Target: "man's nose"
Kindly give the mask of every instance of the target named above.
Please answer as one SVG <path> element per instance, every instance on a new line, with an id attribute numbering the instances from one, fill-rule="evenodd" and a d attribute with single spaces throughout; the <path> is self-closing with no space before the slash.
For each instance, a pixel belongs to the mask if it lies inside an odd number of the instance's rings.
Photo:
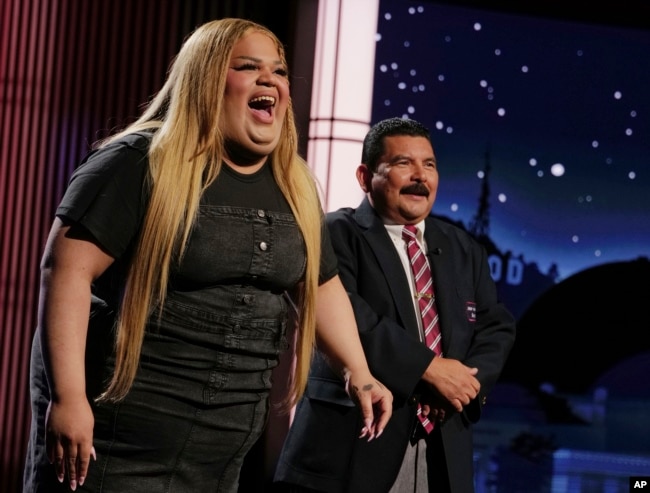
<path id="1" fill-rule="evenodd" d="M 428 177 L 424 163 L 414 163 L 412 166 L 412 177 L 415 181 L 422 182 L 426 182 Z"/>

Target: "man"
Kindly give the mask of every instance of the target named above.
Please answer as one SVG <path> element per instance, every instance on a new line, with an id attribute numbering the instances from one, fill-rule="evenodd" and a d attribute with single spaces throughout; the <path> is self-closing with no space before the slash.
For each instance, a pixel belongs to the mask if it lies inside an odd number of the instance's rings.
<path id="1" fill-rule="evenodd" d="M 487 395 L 497 380 L 515 339 L 515 321 L 498 299 L 484 248 L 463 230 L 430 216 L 438 185 L 437 165 L 428 130 L 417 121 L 393 118 L 375 124 L 364 139 L 361 164 L 355 173 L 366 197 L 357 209 L 347 208 L 328 214 L 327 221 L 339 262 L 340 276 L 352 301 L 364 349 L 372 371 L 394 394 L 394 413 L 382 436 L 369 442 L 357 440 L 360 417 L 337 377 L 320 354 L 314 360 L 306 394 L 298 405 L 278 463 L 275 479 L 285 491 L 362 492 L 440 492 L 467 493 L 474 492 L 472 424 L 478 420 Z M 417 227 L 409 233 L 403 233 L 405 224 Z M 412 262 L 425 259 L 413 273 Z M 431 342 L 425 333 L 435 335 Z M 418 246 L 427 254 L 418 254 Z"/>

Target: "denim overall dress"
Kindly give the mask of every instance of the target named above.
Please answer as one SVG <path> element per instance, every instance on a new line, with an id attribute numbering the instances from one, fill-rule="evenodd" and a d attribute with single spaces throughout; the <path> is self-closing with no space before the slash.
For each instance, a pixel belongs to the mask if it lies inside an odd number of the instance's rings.
<path id="1" fill-rule="evenodd" d="M 268 416 L 272 369 L 278 364 L 280 353 L 287 348 L 286 334 L 290 304 L 286 292 L 293 290 L 303 277 L 306 263 L 303 237 L 267 165 L 253 175 L 238 176 L 226 166 L 212 185 L 205 191 L 184 255 L 173 268 L 163 307 L 154 307 L 147 325 L 137 374 L 131 390 L 121 402 L 97 404 L 94 400 L 112 373 L 113 326 L 127 261 L 126 248 L 136 236 L 144 214 L 143 189 L 147 165 L 148 134 L 133 134 L 96 152 L 76 171 L 56 214 L 84 227 L 117 260 L 95 284 L 86 345 L 86 389 L 95 417 L 93 442 L 98 458 L 91 461 L 84 485 L 77 487 L 77 492 L 162 493 L 236 492 L 242 460 L 263 431 Z M 45 452 L 45 419 L 50 397 L 38 330 L 34 337 L 31 362 L 32 423 L 24 476 L 24 493 L 70 491 L 67 482 L 59 483 Z M 336 260 L 328 238 L 324 237 L 321 273 L 323 282 L 336 273 Z"/>
<path id="2" fill-rule="evenodd" d="M 289 306 L 285 292 L 301 279 L 305 265 L 304 245 L 293 216 L 289 214 L 242 208 L 205 206 L 201 211 L 188 248 L 174 282 L 181 287 L 170 290 L 161 312 L 154 310 L 147 328 L 138 372 L 132 389 L 124 400 L 116 405 L 101 405 L 96 408 L 95 446 L 98 450 L 98 460 L 85 483 L 94 491 L 110 492 L 127 491 L 189 493 L 201 491 L 235 492 L 243 458 L 262 433 L 268 414 L 272 369 L 277 365 L 280 352 L 288 347 L 285 336 Z"/>

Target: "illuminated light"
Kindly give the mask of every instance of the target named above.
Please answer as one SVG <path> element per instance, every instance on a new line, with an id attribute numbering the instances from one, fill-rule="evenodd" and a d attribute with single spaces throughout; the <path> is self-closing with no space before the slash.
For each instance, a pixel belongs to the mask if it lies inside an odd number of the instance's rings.
<path id="1" fill-rule="evenodd" d="M 553 176 L 559 177 L 564 175 L 565 173 L 565 166 L 560 163 L 556 163 L 551 166 L 550 171 Z"/>
<path id="2" fill-rule="evenodd" d="M 327 212 L 346 206 L 357 206 L 363 195 L 349 164 L 358 162 L 363 140 L 370 126 L 374 77 L 377 19 L 379 15 L 379 0 L 342 0 L 337 2 L 318 2 L 318 23 L 315 41 L 313 82 L 307 160 L 314 173 L 322 194 L 323 209 Z M 398 64 L 393 62 L 380 68 L 382 72 L 398 70 Z M 383 103 L 388 107 L 392 102 L 387 99 Z M 393 16 L 386 14 L 385 19 L 390 20 Z M 367 22 L 358 22 L 363 18 Z M 354 92 L 348 89 L 354 87 Z"/>
<path id="3" fill-rule="evenodd" d="M 498 201 L 501 203 L 505 203 L 507 200 L 507 196 L 503 193 L 499 193 L 497 197 Z"/>

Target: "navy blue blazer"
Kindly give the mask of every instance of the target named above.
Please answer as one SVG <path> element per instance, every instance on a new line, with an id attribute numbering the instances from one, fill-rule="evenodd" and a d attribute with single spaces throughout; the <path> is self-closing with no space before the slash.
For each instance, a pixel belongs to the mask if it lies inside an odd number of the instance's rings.
<path id="1" fill-rule="evenodd" d="M 366 198 L 357 209 L 346 208 L 327 214 L 327 221 L 333 246 L 338 258 L 341 279 L 350 296 L 365 353 L 372 373 L 394 393 L 394 413 L 382 436 L 370 442 L 358 438 L 362 424 L 360 413 L 348 397 L 340 377 L 333 373 L 322 354 L 316 353 L 304 398 L 299 403 L 276 468 L 275 480 L 289 482 L 326 492 L 386 492 L 394 482 L 416 423 L 416 410 L 421 394 L 428 391 L 420 380 L 434 355 L 419 339 L 416 315 L 406 275 L 399 257 L 382 221 Z M 511 314 L 497 299 L 496 286 L 491 278 L 485 249 L 464 230 L 433 217 L 427 217 L 425 235 L 434 280 L 444 355 L 479 369 L 480 395 L 461 413 L 451 413 L 429 439 L 442 441 L 429 446 L 443 451 L 444 459 L 438 457 L 429 469 L 445 468 L 452 493 L 473 493 L 473 449 L 471 424 L 478 420 L 487 395 L 499 377 L 515 339 L 515 322 Z"/>

